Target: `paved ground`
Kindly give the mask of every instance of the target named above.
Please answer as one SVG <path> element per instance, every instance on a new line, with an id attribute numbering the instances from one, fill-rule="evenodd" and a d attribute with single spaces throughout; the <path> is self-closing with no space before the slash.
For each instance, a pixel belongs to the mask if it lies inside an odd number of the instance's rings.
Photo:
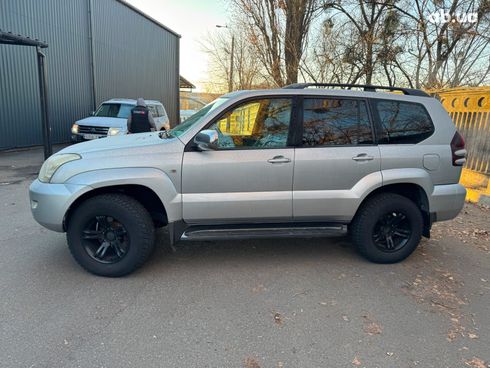
<path id="1" fill-rule="evenodd" d="M 64 235 L 48 231 L 36 224 L 30 216 L 27 189 L 41 162 L 41 151 L 33 150 L 19 153 L 0 153 L 0 367 L 246 367 L 486 367 L 490 359 L 490 210 L 467 205 L 464 213 L 454 221 L 436 225 L 431 241 L 426 240 L 407 261 L 394 265 L 375 265 L 360 258 L 346 239 L 277 240 L 189 243 L 181 246 L 175 254 L 168 251 L 164 233 L 160 233 L 160 245 L 148 264 L 131 276 L 120 279 L 109 279 L 92 276 L 78 267 L 68 252 Z"/>

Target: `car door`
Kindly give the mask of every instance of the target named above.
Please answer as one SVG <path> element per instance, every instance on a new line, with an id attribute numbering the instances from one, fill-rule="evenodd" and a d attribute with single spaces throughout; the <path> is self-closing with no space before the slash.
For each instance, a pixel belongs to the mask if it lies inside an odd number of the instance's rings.
<path id="1" fill-rule="evenodd" d="M 302 99 L 302 112 L 299 117 L 302 122 L 302 144 L 296 148 L 293 191 L 293 214 L 295 220 L 350 221 L 357 208 L 361 197 L 370 186 L 381 183 L 380 160 L 380 153 L 375 141 L 367 101 L 360 99 L 340 97 L 317 97 L 313 96 Z"/>
<path id="2" fill-rule="evenodd" d="M 219 138 L 217 150 L 197 151 L 191 140 L 184 151 L 182 175 L 183 215 L 184 220 L 189 223 L 237 223 L 254 221 L 267 222 L 288 221 L 292 219 L 292 188 L 294 157 L 294 149 L 288 145 L 293 114 L 293 99 L 288 97 L 273 98 L 265 97 L 245 101 L 232 107 L 204 128 L 217 130 Z"/>

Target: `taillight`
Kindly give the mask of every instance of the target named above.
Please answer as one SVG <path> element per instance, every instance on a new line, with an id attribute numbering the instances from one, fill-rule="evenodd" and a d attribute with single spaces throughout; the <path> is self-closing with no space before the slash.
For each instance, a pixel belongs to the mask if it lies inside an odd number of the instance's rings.
<path id="1" fill-rule="evenodd" d="M 465 142 L 463 136 L 457 131 L 456 131 L 450 144 L 452 153 L 452 162 L 453 166 L 463 166 L 466 161 L 466 157 Z"/>

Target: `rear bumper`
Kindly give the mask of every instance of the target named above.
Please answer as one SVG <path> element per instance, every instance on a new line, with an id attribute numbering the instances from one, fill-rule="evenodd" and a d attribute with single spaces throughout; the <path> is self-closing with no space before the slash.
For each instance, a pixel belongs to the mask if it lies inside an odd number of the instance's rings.
<path id="1" fill-rule="evenodd" d="M 60 184 L 43 183 L 36 179 L 30 186 L 29 191 L 31 211 L 35 220 L 43 226 L 51 230 L 59 232 L 64 232 L 64 218 L 67 211 L 71 204 L 83 193 L 90 190 L 92 188 L 86 185 Z"/>
<path id="2" fill-rule="evenodd" d="M 460 212 L 464 205 L 466 193 L 466 189 L 460 184 L 452 184 L 448 185 L 438 185 L 434 186 L 434 190 L 429 200 L 430 202 L 430 212 L 435 214 L 435 221 L 443 221 L 455 218 Z"/>

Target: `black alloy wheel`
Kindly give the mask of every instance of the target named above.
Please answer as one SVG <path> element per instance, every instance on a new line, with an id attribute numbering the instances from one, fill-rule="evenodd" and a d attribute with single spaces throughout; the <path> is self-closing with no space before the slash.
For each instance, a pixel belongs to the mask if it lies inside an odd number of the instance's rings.
<path id="1" fill-rule="evenodd" d="M 130 246 L 130 240 L 126 229 L 121 223 L 110 216 L 102 216 L 96 216 L 88 222 L 82 233 L 83 245 L 88 255 L 98 262 L 108 264 L 120 262 L 127 254 Z"/>
<path id="2" fill-rule="evenodd" d="M 131 273 L 145 262 L 154 248 L 155 230 L 153 221 L 149 213 L 143 205 L 134 198 L 121 193 L 111 193 L 94 196 L 88 199 L 75 208 L 67 220 L 67 237 L 69 249 L 77 262 L 86 270 L 97 275 L 111 277 L 119 277 Z"/>
<path id="3" fill-rule="evenodd" d="M 373 233 L 373 240 L 377 248 L 384 252 L 396 252 L 403 248 L 408 242 L 412 233 L 410 223 L 406 214 L 399 212 L 389 212 L 382 216 L 375 225 Z"/>
<path id="4" fill-rule="evenodd" d="M 401 261 L 409 256 L 417 247 L 421 239 L 424 222 L 421 210 L 412 200 L 399 194 L 387 192 L 377 194 L 366 200 L 359 209 L 349 227 L 351 238 L 359 253 L 372 262 L 381 263 L 393 263 Z"/>

